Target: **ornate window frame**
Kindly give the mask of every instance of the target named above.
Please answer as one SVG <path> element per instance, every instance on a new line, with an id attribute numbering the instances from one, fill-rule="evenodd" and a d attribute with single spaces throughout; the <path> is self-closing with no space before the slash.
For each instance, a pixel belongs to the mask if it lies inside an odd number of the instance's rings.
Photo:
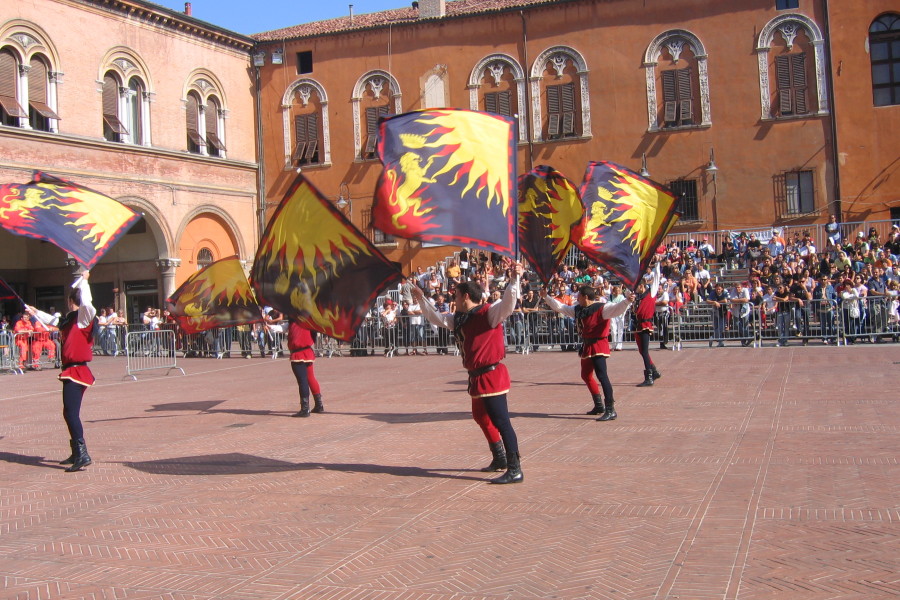
<path id="1" fill-rule="evenodd" d="M 805 118 L 828 115 L 829 111 L 827 95 L 824 38 L 820 29 L 812 19 L 801 14 L 790 13 L 776 16 L 764 26 L 759 35 L 756 51 L 758 60 L 760 91 L 761 121 L 784 120 L 785 118 L 772 115 L 771 98 L 771 81 L 769 71 L 769 55 L 775 34 L 780 33 L 790 48 L 797 32 L 796 27 L 804 29 L 814 50 L 816 93 L 818 111 L 792 118 Z"/>
<path id="2" fill-rule="evenodd" d="M 647 97 L 648 121 L 648 132 L 653 132 L 672 129 L 659 127 L 658 102 L 658 96 L 656 86 L 656 79 L 658 62 L 664 48 L 677 51 L 681 44 L 687 43 L 697 62 L 697 74 L 700 92 L 700 120 L 698 124 L 683 126 L 678 129 L 706 128 L 712 126 L 711 117 L 710 92 L 708 69 L 708 56 L 704 46 L 698 37 L 690 31 L 683 29 L 673 29 L 662 32 L 650 43 L 644 55 L 643 66 L 645 70 Z"/>
<path id="3" fill-rule="evenodd" d="M 402 91 L 396 78 L 388 72 L 383 70 L 372 70 L 364 74 L 359 78 L 354 86 L 351 99 L 354 137 L 354 156 L 356 161 L 362 161 L 362 137 L 361 126 L 362 120 L 361 105 L 367 86 L 371 85 L 377 98 L 386 81 L 392 94 L 393 106 L 393 114 L 402 114 Z M 377 79 L 385 80 L 378 84 Z"/>
<path id="4" fill-rule="evenodd" d="M 216 135 L 227 149 L 225 122 L 229 112 L 223 86 L 220 80 L 210 71 L 203 69 L 196 69 L 190 75 L 182 92 L 182 106 L 186 110 L 188 105 L 187 100 L 188 93 L 193 91 L 200 98 L 198 126 L 202 129 L 202 133 L 206 133 L 205 116 L 210 104 L 209 99 L 213 96 L 219 105 L 217 116 L 217 128 Z M 209 156 L 205 135 L 203 135 L 204 144 L 201 145 L 200 154 L 204 156 Z M 223 159 L 227 158 L 225 151 L 221 149 L 218 157 Z"/>
<path id="5" fill-rule="evenodd" d="M 474 111 L 479 110 L 479 94 L 483 79 L 486 71 L 490 71 L 497 86 L 504 71 L 508 66 L 514 78 L 517 101 L 518 143 L 527 143 L 526 100 L 526 84 L 525 71 L 514 57 L 501 53 L 495 53 L 482 58 L 471 71 L 468 84 L 470 104 L 470 109 Z"/>
<path id="6" fill-rule="evenodd" d="M 153 81 L 148 65 L 142 60 L 136 52 L 123 46 L 111 49 L 101 61 L 97 80 L 98 90 L 102 95 L 102 84 L 107 73 L 113 72 L 119 82 L 118 114 L 116 115 L 122 122 L 126 122 L 130 104 L 138 101 L 142 124 L 142 140 L 135 140 L 130 131 L 122 141 L 128 144 L 147 146 L 151 146 L 150 105 L 155 95 L 152 87 Z M 129 86 L 132 78 L 137 78 L 142 84 L 144 89 L 142 98 L 132 98 L 132 91 Z"/>
<path id="7" fill-rule="evenodd" d="M 530 75 L 532 119 L 532 141 L 537 142 L 543 142 L 541 91 L 541 84 L 543 80 L 543 73 L 553 60 L 559 65 L 558 59 L 563 58 L 562 65 L 564 69 L 565 59 L 571 60 L 575 65 L 578 81 L 581 104 L 581 122 L 582 130 L 579 138 L 566 138 L 570 139 L 582 139 L 592 137 L 590 113 L 590 93 L 588 83 L 589 70 L 582 54 L 573 48 L 566 46 L 552 46 L 543 51 L 536 59 L 532 66 Z"/>
<path id="8" fill-rule="evenodd" d="M 293 141 L 291 119 L 291 110 L 295 94 L 299 94 L 301 98 L 309 98 L 313 92 L 318 96 L 321 108 L 322 140 L 322 160 L 311 167 L 331 166 L 330 139 L 330 130 L 327 93 L 321 83 L 312 78 L 302 77 L 291 83 L 286 89 L 282 99 L 281 105 L 283 121 L 284 161 L 285 170 L 292 168 Z"/>
<path id="9" fill-rule="evenodd" d="M 39 55 L 47 64 L 47 104 L 53 111 L 58 113 L 58 87 L 64 74 L 58 70 L 60 57 L 48 34 L 37 25 L 23 20 L 13 20 L 0 27 L 0 47 L 9 50 L 17 60 L 19 71 L 16 83 L 17 100 L 27 114 L 29 105 L 29 93 L 28 74 L 32 59 Z M 19 128 L 32 129 L 28 116 L 19 118 Z M 58 119 L 50 119 L 50 132 L 58 133 Z"/>

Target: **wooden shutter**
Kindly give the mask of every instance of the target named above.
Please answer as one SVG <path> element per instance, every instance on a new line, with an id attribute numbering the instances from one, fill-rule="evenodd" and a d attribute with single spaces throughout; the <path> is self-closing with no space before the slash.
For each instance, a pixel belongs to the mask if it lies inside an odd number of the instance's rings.
<path id="1" fill-rule="evenodd" d="M 798 54 L 790 55 L 790 66 L 792 89 L 793 89 L 795 114 L 808 114 L 807 95 L 806 58 L 805 53 Z"/>
<path id="2" fill-rule="evenodd" d="M 664 108 L 664 114 L 663 118 L 664 124 L 669 124 L 677 121 L 677 98 L 676 91 L 677 87 L 675 70 L 661 71 L 662 88 Z"/>
<path id="3" fill-rule="evenodd" d="M 575 134 L 574 122 L 575 118 L 575 83 L 569 83 L 561 86 L 562 132 L 562 136 L 570 136 Z"/>
<path id="4" fill-rule="evenodd" d="M 390 106 L 380 106 L 376 107 L 366 107 L 366 129 L 367 133 L 363 151 L 363 158 L 373 158 L 376 150 L 378 129 L 378 122 L 380 117 L 385 117 L 391 114 Z"/>
<path id="5" fill-rule="evenodd" d="M 292 161 L 298 161 L 303 159 L 305 153 L 307 138 L 307 134 L 306 117 L 302 115 L 295 117 L 295 135 L 296 145 L 292 157 Z"/>
<path id="6" fill-rule="evenodd" d="M 204 114 L 205 122 L 205 132 L 207 143 L 217 149 L 225 151 L 217 135 L 218 127 L 218 104 L 212 99 L 207 100 L 207 107 Z"/>
<path id="7" fill-rule="evenodd" d="M 307 146 L 303 157 L 305 161 L 311 163 L 316 162 L 318 145 L 318 113 L 306 115 L 306 131 Z"/>
<path id="8" fill-rule="evenodd" d="M 561 86 L 557 85 L 553 86 L 548 86 L 546 90 L 548 113 L 548 138 L 552 139 L 558 137 L 560 133 L 561 91 Z"/>
<path id="9" fill-rule="evenodd" d="M 191 142 L 198 147 L 204 145 L 204 141 L 199 132 L 199 100 L 197 96 L 191 93 L 187 98 L 186 124 L 187 134 Z"/>
<path id="10" fill-rule="evenodd" d="M 508 90 L 498 93 L 498 113 L 504 116 L 512 116 L 511 103 L 511 92 Z"/>
<path id="11" fill-rule="evenodd" d="M 776 56 L 775 64 L 776 70 L 776 82 L 778 94 L 779 109 L 780 115 L 788 115 L 793 113 L 792 108 L 793 108 L 791 84 L 790 59 L 789 56 L 784 55 Z"/>
<path id="12" fill-rule="evenodd" d="M 115 78 L 110 75 L 105 75 L 102 93 L 103 113 L 103 117 L 104 121 L 114 134 L 124 135 L 128 135 L 128 130 L 118 117 L 118 107 L 119 87 Z"/>
<path id="13" fill-rule="evenodd" d="M 9 52 L 0 52 L 0 103 L 7 114 L 11 117 L 23 117 L 27 118 L 28 114 L 19 103 L 17 97 L 18 64 L 14 56 Z"/>
<path id="14" fill-rule="evenodd" d="M 485 111 L 490 113 L 499 114 L 498 107 L 498 93 L 486 93 L 484 97 L 485 105 Z"/>
<path id="15" fill-rule="evenodd" d="M 33 57 L 30 64 L 31 67 L 28 74 L 29 100 L 30 105 L 37 113 L 46 118 L 58 119 L 60 118 L 47 103 L 47 93 L 48 77 L 46 64 L 39 58 Z"/>
<path id="16" fill-rule="evenodd" d="M 688 68 L 676 70 L 677 93 L 679 105 L 679 120 L 682 125 L 689 124 L 692 120 L 692 100 L 693 96 L 692 75 L 692 70 Z"/>

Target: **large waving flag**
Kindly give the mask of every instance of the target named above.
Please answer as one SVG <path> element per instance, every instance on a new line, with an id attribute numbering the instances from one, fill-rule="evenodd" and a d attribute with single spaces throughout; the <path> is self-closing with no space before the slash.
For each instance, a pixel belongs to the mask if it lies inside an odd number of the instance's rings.
<path id="1" fill-rule="evenodd" d="M 574 236 L 578 237 L 581 233 L 580 227 L 584 211 L 577 189 L 565 176 L 551 166 L 541 165 L 519 178 L 518 192 L 519 236 L 520 250 L 544 283 L 548 283 L 557 268 L 564 258 Z"/>
<path id="2" fill-rule="evenodd" d="M 586 214 L 582 236 L 575 243 L 586 256 L 622 279 L 626 286 L 633 289 L 650 261 L 658 245 L 678 219 L 678 199 L 662 186 L 618 164 L 606 161 L 589 162 L 580 191 Z"/>
<path id="3" fill-rule="evenodd" d="M 228 327 L 261 321 L 261 313 L 254 294 L 240 261 L 236 255 L 213 262 L 190 276 L 172 295 L 167 301 L 168 308 L 177 319 L 183 330 L 189 333 L 196 333 L 217 327 Z"/>
<path id="4" fill-rule="evenodd" d="M 512 119 L 498 115 L 458 109 L 429 109 L 395 116 L 381 121 L 379 127 L 378 155 L 384 167 L 377 185 L 373 210 L 374 226 L 388 235 L 425 242 L 465 246 L 512 256 L 517 253 L 515 194 L 516 177 L 515 124 Z"/>
<path id="5" fill-rule="evenodd" d="M 250 279 L 261 304 L 270 305 L 290 318 L 296 318 L 307 327 L 339 340 L 349 341 L 353 338 L 380 291 L 401 281 L 402 274 L 398 265 L 390 261 L 301 175 L 288 191 L 269 223 L 257 251 Z"/>
<path id="6" fill-rule="evenodd" d="M 41 173 L 36 173 L 32 182 L 25 184 L 12 184 L 0 186 L 0 224 L 11 233 L 50 242 L 70 254 L 89 270 L 139 218 L 138 214 L 115 200 L 91 189 Z"/>

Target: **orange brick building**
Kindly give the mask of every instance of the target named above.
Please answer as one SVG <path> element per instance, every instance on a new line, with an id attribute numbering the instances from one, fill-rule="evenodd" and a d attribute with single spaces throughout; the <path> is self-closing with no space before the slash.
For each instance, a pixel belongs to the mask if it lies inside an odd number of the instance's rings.
<path id="1" fill-rule="evenodd" d="M 372 194 L 381 166 L 373 154 L 377 117 L 428 107 L 461 107 L 509 114 L 519 123 L 518 170 L 549 163 L 578 184 L 589 160 L 610 159 L 640 170 L 683 195 L 685 216 L 676 230 L 694 232 L 824 223 L 833 212 L 843 221 L 900 219 L 897 138 L 900 130 L 900 12 L 893 0 L 747 0 L 739 3 L 707 0 L 423 0 L 409 7 L 292 26 L 248 38 L 143 0 L 7 0 L 0 13 L 0 183 L 25 182 L 35 168 L 96 188 L 144 213 L 145 220 L 94 269 L 99 303 L 127 306 L 133 315 L 145 304 L 157 304 L 201 264 L 233 254 L 252 261 L 261 226 L 300 170 L 406 271 L 445 257 L 450 250 L 386 238 L 369 227 Z M 36 303 L 46 305 L 60 297 L 70 269 L 58 249 L 0 231 L 0 275 Z"/>
<path id="2" fill-rule="evenodd" d="M 130 323 L 148 306 L 155 306 L 202 263 L 236 254 L 251 261 L 258 241 L 255 111 L 248 57 L 253 40 L 149 3 L 124 1 L 6 0 L 0 10 L 0 183 L 25 183 L 37 169 L 99 190 L 142 213 L 145 217 L 92 269 L 95 304 L 128 309 Z M 0 274 L 29 301 L 44 307 L 64 308 L 63 294 L 72 277 L 65 253 L 48 244 L 0 232 Z"/>
<path id="3" fill-rule="evenodd" d="M 381 165 L 374 157 L 373 129 L 378 116 L 431 107 L 462 107 L 513 115 L 519 123 L 519 171 L 541 164 L 553 165 L 578 184 L 589 160 L 608 159 L 641 170 L 684 195 L 685 216 L 676 231 L 732 230 L 771 226 L 798 226 L 824 222 L 832 212 L 846 220 L 900 218 L 900 189 L 896 173 L 900 99 L 874 107 L 870 57 L 866 52 L 870 26 L 897 17 L 896 5 L 888 0 L 842 3 L 819 0 L 749 0 L 742 2 L 647 0 L 476 0 L 425 0 L 412 7 L 295 26 L 254 36 L 259 41 L 265 197 L 276 203 L 299 169 L 333 199 L 352 198 L 352 218 L 362 229 L 368 225 L 371 197 Z M 409 267 L 430 263 L 448 252 L 401 241 L 382 245 L 390 257 Z M 897 37 L 897 24 L 890 21 L 887 35 Z"/>

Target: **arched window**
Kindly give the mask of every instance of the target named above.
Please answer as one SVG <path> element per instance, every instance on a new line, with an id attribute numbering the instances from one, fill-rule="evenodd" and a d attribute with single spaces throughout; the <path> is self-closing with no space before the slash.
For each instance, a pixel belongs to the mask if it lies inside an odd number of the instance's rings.
<path id="1" fill-rule="evenodd" d="M 125 137 L 129 134 L 129 130 L 120 118 L 121 113 L 120 92 L 121 85 L 115 74 L 109 72 L 104 76 L 102 92 L 102 96 L 104 132 L 104 138 L 109 141 L 118 142 L 123 142 Z"/>
<path id="2" fill-rule="evenodd" d="M 213 252 L 208 248 L 204 247 L 198 251 L 196 259 L 197 269 L 200 270 L 204 268 L 214 262 Z"/>
<path id="3" fill-rule="evenodd" d="M 760 96 L 763 120 L 805 117 L 828 114 L 824 42 L 820 28 L 809 18 L 802 14 L 788 13 L 775 18 L 765 25 L 760 33 L 757 52 L 760 75 Z"/>
<path id="4" fill-rule="evenodd" d="M 221 134 L 222 130 L 221 126 L 222 110 L 219 100 L 214 96 L 209 96 L 207 100 L 206 106 L 204 110 L 205 124 L 205 135 L 208 155 L 224 158 L 226 149 Z"/>
<path id="5" fill-rule="evenodd" d="M 28 84 L 29 94 L 28 98 L 29 110 L 29 119 L 32 129 L 43 131 L 51 131 L 53 120 L 58 120 L 59 117 L 48 104 L 49 70 L 44 58 L 36 55 L 31 58 L 28 73 Z"/>
<path id="6" fill-rule="evenodd" d="M 523 69 L 512 56 L 497 53 L 484 57 L 474 68 L 470 75 L 468 87 L 470 92 L 470 109 L 491 112 L 511 117 L 518 122 L 519 142 L 523 143 L 527 141 L 525 98 L 525 74 Z"/>
<path id="7" fill-rule="evenodd" d="M 689 127 L 706 127 L 711 125 L 707 60 L 706 51 L 701 41 L 690 31 L 678 29 L 661 33 L 650 43 L 644 57 L 646 76 L 648 111 L 648 131 Z"/>
<path id="8" fill-rule="evenodd" d="M 873 101 L 875 106 L 900 105 L 900 14 L 885 14 L 876 19 L 869 28 L 869 41 L 873 91 Z"/>
<path id="9" fill-rule="evenodd" d="M 558 46 L 546 50 L 536 59 L 531 71 L 533 132 L 536 141 L 583 137 L 591 136 L 590 105 L 586 64 L 581 54 L 571 48 Z"/>
<path id="10" fill-rule="evenodd" d="M 284 142 L 284 168 L 296 168 L 302 165 L 330 165 L 330 153 L 328 108 L 328 98 L 323 87 L 316 80 L 303 78 L 295 81 L 287 88 L 282 98 L 282 107 Z"/>
<path id="11" fill-rule="evenodd" d="M 354 117 L 356 128 L 355 135 L 357 156 L 364 160 L 375 159 L 378 119 L 400 112 L 400 100 L 398 83 L 394 77 L 385 71 L 371 71 L 362 76 L 357 82 L 354 92 L 353 102 L 355 106 Z"/>
<path id="12" fill-rule="evenodd" d="M 17 127 L 21 125 L 19 118 L 28 118 L 28 113 L 21 107 L 18 81 L 19 77 L 19 62 L 16 56 L 8 50 L 0 50 L 0 121 L 4 125 Z"/>
<path id="13" fill-rule="evenodd" d="M 205 141 L 200 132 L 201 115 L 200 110 L 200 99 L 193 91 L 187 94 L 186 115 L 187 148 L 189 153 L 201 154 L 205 147 Z"/>
<path id="14" fill-rule="evenodd" d="M 128 90 L 126 99 L 127 115 L 128 119 L 127 124 L 130 131 L 130 139 L 134 144 L 144 145 L 144 137 L 143 99 L 145 95 L 145 89 L 142 81 L 136 77 L 132 77 L 129 82 Z"/>

